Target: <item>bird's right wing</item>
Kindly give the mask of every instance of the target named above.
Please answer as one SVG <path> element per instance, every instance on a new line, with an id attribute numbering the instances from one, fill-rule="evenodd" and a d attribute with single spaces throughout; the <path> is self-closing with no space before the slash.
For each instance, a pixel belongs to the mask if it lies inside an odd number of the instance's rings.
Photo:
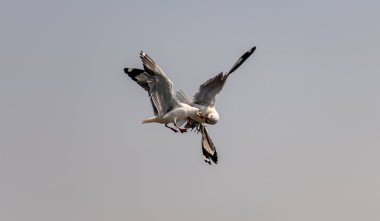
<path id="1" fill-rule="evenodd" d="M 145 53 L 141 51 L 140 55 L 145 71 L 153 78 L 149 78 L 147 82 L 149 87 L 150 96 L 154 104 L 158 111 L 158 115 L 161 116 L 165 114 L 175 107 L 179 105 L 179 103 L 174 93 L 173 88 L 173 84 L 160 67 Z"/>

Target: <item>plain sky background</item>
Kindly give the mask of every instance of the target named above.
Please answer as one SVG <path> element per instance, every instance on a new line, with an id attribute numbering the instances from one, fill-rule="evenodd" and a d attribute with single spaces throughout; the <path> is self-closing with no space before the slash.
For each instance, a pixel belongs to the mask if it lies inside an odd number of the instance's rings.
<path id="1" fill-rule="evenodd" d="M 342 1 L 332 0 L 310 1 L 285 0 L 235 1 L 49 1 L 5 1 L 0 2 L 0 135 L 0 220 L 8 221 L 157 220 L 192 220 L 335 221 L 380 220 L 380 20 L 379 1 Z M 142 67 L 138 52 L 143 49 L 163 68 L 177 88 L 192 95 L 201 83 L 220 72 L 228 70 L 239 56 L 253 46 L 257 46 L 256 52 L 231 77 L 216 102 L 221 118 L 217 125 L 207 127 L 219 152 L 220 164 L 209 166 L 202 161 L 199 133 L 175 134 L 158 124 L 138 124 L 143 119 L 153 114 L 146 92 L 122 72 L 124 67 Z"/>

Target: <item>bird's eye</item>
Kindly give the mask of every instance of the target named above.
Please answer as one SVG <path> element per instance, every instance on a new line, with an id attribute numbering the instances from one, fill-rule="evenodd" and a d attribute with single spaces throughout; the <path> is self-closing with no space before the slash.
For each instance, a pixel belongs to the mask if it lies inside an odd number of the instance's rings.
<path id="1" fill-rule="evenodd" d="M 201 110 L 200 112 L 198 109 L 197 114 L 201 119 L 205 118 L 201 112 Z"/>

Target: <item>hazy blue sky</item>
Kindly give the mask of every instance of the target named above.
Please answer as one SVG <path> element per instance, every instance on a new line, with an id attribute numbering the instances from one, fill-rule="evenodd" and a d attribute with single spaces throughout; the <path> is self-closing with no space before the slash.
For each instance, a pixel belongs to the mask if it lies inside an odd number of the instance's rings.
<path id="1" fill-rule="evenodd" d="M 299 1 L 295 0 L 273 1 L 116 1 L 29 1 L 5 0 L 0 3 L 0 105 L 0 220 L 14 221 L 153 220 L 192 220 L 335 221 L 380 221 L 380 25 L 380 3 L 376 1 Z M 257 46 L 256 52 L 231 77 L 216 102 L 221 118 L 217 125 L 207 127 L 221 156 L 219 165 L 209 166 L 202 161 L 199 133 L 175 134 L 158 124 L 140 125 L 140 120 L 153 115 L 146 92 L 122 72 L 124 67 L 142 67 L 138 52 L 144 50 L 159 63 L 174 83 L 176 89 L 182 88 L 191 96 L 200 84 L 219 72 L 228 70 L 238 57 L 252 46 Z"/>

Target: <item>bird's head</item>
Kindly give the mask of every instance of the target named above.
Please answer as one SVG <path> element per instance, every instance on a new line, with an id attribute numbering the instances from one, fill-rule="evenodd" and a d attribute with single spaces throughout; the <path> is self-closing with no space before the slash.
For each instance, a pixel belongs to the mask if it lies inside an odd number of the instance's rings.
<path id="1" fill-rule="evenodd" d="M 217 112 L 213 112 L 213 113 L 208 114 L 205 119 L 205 122 L 208 124 L 214 125 L 215 124 L 219 121 L 219 114 Z"/>

